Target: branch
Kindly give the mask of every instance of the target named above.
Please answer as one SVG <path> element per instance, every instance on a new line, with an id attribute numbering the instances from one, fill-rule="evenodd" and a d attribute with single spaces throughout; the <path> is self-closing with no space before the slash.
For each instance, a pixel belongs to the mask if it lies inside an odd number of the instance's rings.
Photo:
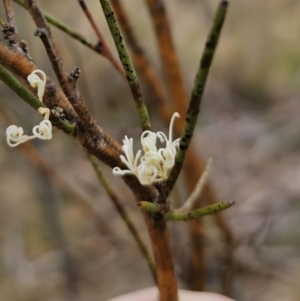
<path id="1" fill-rule="evenodd" d="M 210 215 L 224 210 L 232 206 L 235 203 L 232 201 L 224 201 L 208 206 L 204 207 L 191 211 L 185 213 L 179 212 L 171 212 L 164 214 L 164 219 L 168 221 L 188 221 L 197 219 L 207 215 Z"/>
<path id="2" fill-rule="evenodd" d="M 204 89 L 211 64 L 218 42 L 221 30 L 226 16 L 228 1 L 221 1 L 217 10 L 214 22 L 205 45 L 205 48 L 202 56 L 197 74 L 195 80 L 187 113 L 183 132 L 181 136 L 179 149 L 176 155 L 175 164 L 171 172 L 166 185 L 166 195 L 168 196 L 172 190 L 176 182 L 181 170 L 185 156 L 193 135 L 199 112 Z"/>
<path id="3" fill-rule="evenodd" d="M 10 42 L 8 43 L 15 45 L 15 47 L 20 47 L 20 43 L 18 33 L 17 33 L 15 20 L 14 13 L 11 0 L 3 0 L 3 3 L 5 10 L 7 21 L 7 22 L 3 27 L 3 31 L 5 38 L 6 39 Z"/>
<path id="4" fill-rule="evenodd" d="M 148 112 L 142 96 L 139 83 L 132 63 L 127 50 L 125 42 L 123 38 L 119 29 L 118 24 L 111 6 L 109 0 L 100 0 L 101 5 L 108 25 L 115 43 L 117 50 L 125 72 L 133 97 L 143 131 L 150 129 L 150 122 Z"/>
<path id="5" fill-rule="evenodd" d="M 193 220 L 198 219 L 204 216 L 213 214 L 224 210 L 232 206 L 234 203 L 234 201 L 227 201 L 219 202 L 215 204 L 200 208 L 187 212 L 178 211 L 171 208 L 165 204 L 160 204 L 144 201 L 137 204 L 144 210 L 150 212 L 157 212 L 162 213 L 165 220 L 168 221 L 189 221 Z"/>
<path id="6" fill-rule="evenodd" d="M 88 159 L 92 165 L 100 183 L 105 190 L 112 202 L 120 216 L 123 220 L 131 233 L 137 244 L 149 267 L 155 282 L 156 282 L 156 273 L 155 264 L 153 259 L 145 243 L 140 235 L 138 230 L 131 219 L 125 208 L 121 203 L 117 196 L 110 186 L 105 178 L 95 157 L 89 154 L 88 155 Z"/>

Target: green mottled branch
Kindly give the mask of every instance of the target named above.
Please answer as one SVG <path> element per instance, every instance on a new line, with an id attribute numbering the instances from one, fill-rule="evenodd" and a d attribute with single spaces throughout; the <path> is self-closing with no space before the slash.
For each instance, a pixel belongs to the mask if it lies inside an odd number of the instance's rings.
<path id="1" fill-rule="evenodd" d="M 109 0 L 100 0 L 101 5 L 108 25 L 115 43 L 117 50 L 125 72 L 131 91 L 133 96 L 140 121 L 143 130 L 150 130 L 150 122 L 148 112 L 141 93 L 140 87 L 135 70 L 132 63 L 128 53 L 126 45 L 121 33 L 114 13 L 110 4 Z"/>
<path id="2" fill-rule="evenodd" d="M 166 195 L 168 196 L 172 190 L 176 182 L 181 170 L 186 153 L 192 138 L 197 121 L 203 94 L 207 78 L 220 35 L 227 11 L 228 1 L 221 1 L 217 9 L 213 25 L 206 42 L 204 50 L 196 76 L 188 109 L 186 116 L 183 132 L 181 136 L 180 145 L 176 157 L 175 164 L 171 172 L 166 185 Z"/>
<path id="3" fill-rule="evenodd" d="M 97 44 L 94 44 L 72 28 L 66 24 L 49 13 L 43 11 L 43 13 L 47 21 L 54 26 L 58 28 L 73 38 L 77 40 L 99 54 L 103 54 L 102 51 L 101 45 Z M 23 0 L 12 0 L 21 6 L 25 8 L 26 8 L 24 4 Z"/>
<path id="4" fill-rule="evenodd" d="M 26 102 L 32 107 L 37 110 L 40 107 L 46 107 L 44 103 L 42 102 L 35 96 L 26 88 L 7 70 L 0 64 L 0 80 L 1 80 L 12 90 Z M 74 124 L 70 124 L 63 120 L 59 118 L 57 118 L 53 121 L 55 121 L 55 125 L 61 129 L 65 132 L 70 135 L 74 135 L 75 130 L 75 126 Z"/>
<path id="5" fill-rule="evenodd" d="M 170 208 L 169 204 L 162 204 L 150 202 L 144 201 L 142 201 L 138 203 L 138 206 L 143 210 L 151 212 L 160 212 L 162 213 L 167 212 L 171 209 Z"/>
<path id="6" fill-rule="evenodd" d="M 224 201 L 208 206 L 204 207 L 191 211 L 185 213 L 179 212 L 173 211 L 175 212 L 169 212 L 164 214 L 164 219 L 168 221 L 188 221 L 198 219 L 204 216 L 213 214 L 219 212 L 228 208 L 232 206 L 235 203 L 232 201 Z"/>
<path id="7" fill-rule="evenodd" d="M 105 178 L 95 157 L 89 154 L 88 153 L 88 158 L 94 169 L 97 175 L 99 181 L 102 186 L 103 187 L 113 203 L 117 211 L 125 223 L 127 227 L 131 233 L 137 244 L 141 252 L 145 258 L 156 283 L 156 270 L 154 261 L 145 243 L 139 234 L 138 230 L 135 226 L 126 210 L 119 200 L 117 196 Z"/>

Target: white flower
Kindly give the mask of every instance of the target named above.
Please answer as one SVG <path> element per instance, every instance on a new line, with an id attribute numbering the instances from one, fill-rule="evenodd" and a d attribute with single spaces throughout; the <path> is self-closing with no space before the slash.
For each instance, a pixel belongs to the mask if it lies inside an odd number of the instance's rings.
<path id="1" fill-rule="evenodd" d="M 36 137 L 34 136 L 30 136 L 24 135 L 24 131 L 22 127 L 17 127 L 16 125 L 12 125 L 8 127 L 6 131 L 7 140 L 7 144 L 11 147 L 15 147 L 22 143 L 23 143 L 31 139 L 33 139 Z"/>
<path id="2" fill-rule="evenodd" d="M 31 86 L 31 87 L 36 88 L 36 87 L 38 88 L 37 95 L 40 101 L 42 101 L 45 90 L 46 80 L 47 78 L 45 73 L 41 70 L 37 69 L 38 70 L 34 70 L 31 74 L 28 75 L 27 79 Z M 42 79 L 39 75 L 38 74 L 42 75 Z"/>
<path id="3" fill-rule="evenodd" d="M 34 126 L 32 130 L 35 137 L 44 140 L 51 140 L 52 138 L 52 124 L 49 120 L 45 119 L 41 121 L 39 125 Z"/>
<path id="4" fill-rule="evenodd" d="M 176 111 L 172 116 L 169 129 L 169 140 L 167 137 L 163 132 L 157 132 L 157 137 L 160 138 L 161 142 L 166 142 L 166 148 L 168 148 L 168 150 L 172 150 L 172 154 L 175 151 L 176 154 L 176 147 L 178 147 L 180 140 L 180 138 L 179 138 L 174 141 L 172 141 L 173 124 L 176 117 L 180 117 L 180 116 Z"/>
<path id="5" fill-rule="evenodd" d="M 174 121 L 176 117 L 180 117 L 178 113 L 174 113 L 170 123 L 169 134 L 169 138 L 162 132 L 155 133 L 148 130 L 142 133 L 141 138 L 141 143 L 144 153 L 141 157 L 141 150 L 138 151 L 135 158 L 133 152 L 133 139 L 126 136 L 125 137 L 122 148 L 125 154 L 120 156 L 122 162 L 125 163 L 128 169 L 122 170 L 118 167 L 113 168 L 113 173 L 116 175 L 121 175 L 132 174 L 137 177 L 142 185 L 150 185 L 156 182 L 160 182 L 167 179 L 169 173 L 175 162 L 175 158 L 180 139 L 172 140 L 172 130 Z M 163 148 L 158 149 L 156 145 L 157 139 L 158 137 L 161 142 L 167 145 Z"/>
<path id="6" fill-rule="evenodd" d="M 134 158 L 133 149 L 133 140 L 132 138 L 128 139 L 128 138 L 126 135 L 123 141 L 123 145 L 122 148 L 125 154 L 125 156 L 121 155 L 120 156 L 121 161 L 129 168 L 125 170 L 121 170 L 118 166 L 113 169 L 113 173 L 117 175 L 119 175 L 132 174 L 137 175 L 137 173 L 138 161 L 141 155 L 141 151 L 138 151 L 138 152 Z"/>
<path id="7" fill-rule="evenodd" d="M 52 139 L 52 124 L 49 119 L 50 115 L 50 111 L 48 108 L 40 107 L 37 111 L 45 118 L 39 124 L 33 127 L 32 132 L 33 130 L 33 135 L 31 136 L 24 135 L 24 131 L 22 127 L 17 127 L 16 125 L 12 125 L 7 128 L 6 133 L 7 138 L 7 142 L 10 147 L 14 147 L 20 144 L 32 139 L 37 138 L 45 140 L 49 140 Z M 46 77 L 45 73 L 41 70 L 34 70 L 27 78 L 30 83 L 32 87 L 38 87 L 37 94 L 41 102 L 44 94 L 46 81 Z M 42 75 L 42 79 L 41 79 L 36 73 L 40 73 Z"/>

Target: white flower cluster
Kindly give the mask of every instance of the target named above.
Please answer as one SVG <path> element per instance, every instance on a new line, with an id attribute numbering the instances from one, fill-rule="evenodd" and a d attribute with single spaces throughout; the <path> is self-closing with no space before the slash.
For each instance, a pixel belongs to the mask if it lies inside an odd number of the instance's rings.
<path id="1" fill-rule="evenodd" d="M 20 144 L 32 139 L 37 138 L 45 140 L 50 140 L 52 137 L 52 125 L 49 119 L 50 115 L 50 111 L 48 108 L 40 107 L 38 111 L 40 115 L 44 116 L 44 120 L 40 121 L 39 125 L 34 126 L 32 130 L 33 134 L 32 136 L 24 135 L 24 131 L 22 127 L 17 127 L 16 125 L 12 125 L 7 128 L 6 133 L 7 138 L 7 142 L 10 147 L 14 147 Z M 46 81 L 46 75 L 43 71 L 38 69 L 33 71 L 27 78 L 27 79 L 32 87 L 35 88 L 37 87 L 37 94 L 40 101 L 42 101 L 45 89 Z"/>
<path id="2" fill-rule="evenodd" d="M 118 166 L 113 169 L 113 173 L 116 175 L 121 175 L 132 174 L 137 177 L 142 185 L 148 185 L 165 180 L 168 176 L 171 169 L 174 166 L 176 153 L 181 138 L 172 141 L 172 130 L 174 121 L 176 117 L 180 117 L 178 113 L 174 113 L 171 120 L 169 130 L 169 138 L 162 132 L 144 131 L 141 136 L 141 142 L 144 154 L 139 150 L 135 157 L 133 151 L 133 139 L 125 136 L 122 148 L 125 154 L 120 156 L 121 161 L 129 168 L 122 171 Z M 156 145 L 157 138 L 163 143 L 165 143 L 165 147 L 158 149 Z"/>

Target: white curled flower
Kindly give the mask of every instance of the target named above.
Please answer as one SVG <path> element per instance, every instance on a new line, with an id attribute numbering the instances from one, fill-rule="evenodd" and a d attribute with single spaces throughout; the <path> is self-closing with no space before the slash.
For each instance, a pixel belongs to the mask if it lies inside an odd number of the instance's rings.
<path id="1" fill-rule="evenodd" d="M 11 147 L 15 147 L 22 143 L 35 138 L 35 136 L 30 136 L 24 135 L 24 131 L 22 127 L 17 127 L 16 125 L 12 125 L 8 127 L 6 131 L 7 140 L 7 144 Z"/>
<path id="2" fill-rule="evenodd" d="M 121 161 L 129 168 L 125 170 L 121 170 L 118 166 L 113 169 L 113 173 L 116 175 L 120 175 L 131 174 L 137 175 L 137 173 L 138 161 L 141 155 L 141 151 L 139 150 L 134 158 L 133 147 L 133 139 L 126 136 L 125 137 L 123 141 L 123 145 L 122 148 L 125 154 L 125 156 L 121 155 L 120 156 Z"/>
<path id="3" fill-rule="evenodd" d="M 23 127 L 18 127 L 14 125 L 9 126 L 6 131 L 7 142 L 10 147 L 14 147 L 31 139 L 37 138 L 45 140 L 50 140 L 52 137 L 52 124 L 49 119 L 50 115 L 50 111 L 48 108 L 40 107 L 37 111 L 45 118 L 39 124 L 33 127 L 32 132 L 33 130 L 33 135 L 31 136 L 24 135 Z M 40 101 L 42 101 L 45 89 L 46 81 L 46 76 L 43 71 L 38 69 L 32 72 L 27 78 L 32 87 L 37 87 L 38 89 L 37 94 Z"/>
<path id="4" fill-rule="evenodd" d="M 40 124 L 33 127 L 32 132 L 33 130 L 33 135 L 37 138 L 44 140 L 48 140 L 52 139 L 52 125 L 50 121 L 45 119 L 44 120 L 40 122 Z"/>
<path id="5" fill-rule="evenodd" d="M 46 79 L 47 79 L 46 75 L 43 70 L 38 69 L 36 70 L 35 70 L 30 74 L 28 75 L 27 79 L 31 86 L 31 87 L 36 88 L 36 87 L 38 88 L 37 95 L 40 101 L 43 101 L 43 96 L 45 91 Z"/>
<path id="6" fill-rule="evenodd" d="M 40 107 L 38 110 L 39 114 L 44 115 L 44 120 L 41 121 L 39 125 L 34 126 L 32 130 L 35 137 L 44 140 L 51 140 L 52 138 L 52 124 L 49 119 L 50 115 L 50 110 L 47 108 Z"/>
<path id="7" fill-rule="evenodd" d="M 127 165 L 128 169 L 122 170 L 118 167 L 113 168 L 113 173 L 116 175 L 121 175 L 132 174 L 137 177 L 142 185 L 149 185 L 166 180 L 172 167 L 174 166 L 177 149 L 179 145 L 180 139 L 172 140 L 172 136 L 173 124 L 176 117 L 180 117 L 178 113 L 174 113 L 170 123 L 169 134 L 169 138 L 162 132 L 155 133 L 148 130 L 143 132 L 140 139 L 144 154 L 141 157 L 141 151 L 140 149 L 134 158 L 133 151 L 133 139 L 126 136 L 125 137 L 122 148 L 125 154 L 120 156 L 121 161 Z M 166 147 L 158 149 L 156 145 L 157 139 L 158 137 L 162 143 L 165 143 Z"/>
<path id="8" fill-rule="evenodd" d="M 141 143 L 143 147 L 143 150 L 146 154 L 146 152 L 151 151 L 157 152 L 156 141 L 156 133 L 149 131 L 151 130 L 145 130 L 141 135 Z"/>
<path id="9" fill-rule="evenodd" d="M 161 140 L 159 141 L 164 142 L 166 143 L 166 147 L 176 153 L 176 147 L 178 147 L 180 140 L 180 138 L 176 139 L 177 140 L 172 141 L 172 138 L 173 126 L 175 118 L 179 118 L 180 116 L 176 111 L 172 116 L 169 129 L 169 138 L 162 132 L 157 132 L 157 137 Z"/>

